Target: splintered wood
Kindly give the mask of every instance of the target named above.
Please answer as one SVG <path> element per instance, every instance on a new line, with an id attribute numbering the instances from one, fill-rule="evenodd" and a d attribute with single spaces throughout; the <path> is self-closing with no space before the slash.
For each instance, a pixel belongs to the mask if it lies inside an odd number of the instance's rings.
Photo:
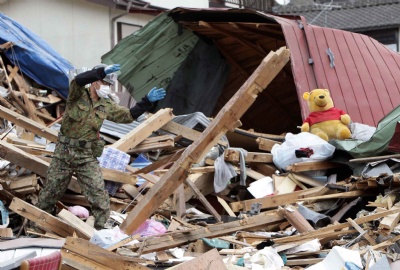
<path id="1" fill-rule="evenodd" d="M 68 210 L 70 206 L 80 206 L 92 210 L 73 174 L 67 191 L 57 204 L 55 215 L 44 212 L 36 207 L 39 192 L 46 184 L 47 170 L 54 154 L 50 145 L 58 140 L 58 131 L 50 127 L 62 121 L 62 113 L 65 107 L 62 99 L 52 94 L 42 95 L 20 76 L 18 67 L 6 67 L 1 63 L 6 75 L 1 83 L 11 92 L 9 97 L 0 99 L 0 118 L 15 126 L 4 129 L 0 139 L 0 157 L 5 163 L 0 172 L 0 196 L 10 213 L 8 223 L 4 222 L 0 229 L 0 238 L 34 235 L 41 238 L 66 240 L 61 249 L 65 269 L 150 269 L 154 266 L 171 267 L 170 269 L 243 269 L 236 262 L 245 258 L 247 265 L 264 251 L 283 264 L 283 257 L 288 258 L 283 269 L 301 269 L 318 263 L 337 246 L 359 251 L 360 256 L 375 252 L 395 260 L 398 254 L 391 247 L 399 239 L 400 204 L 396 195 L 400 182 L 398 174 L 375 177 L 354 176 L 347 173 L 348 165 L 330 160 L 293 163 L 283 169 L 276 168 L 271 150 L 285 143 L 285 134 L 275 135 L 240 129 L 241 119 L 262 92 L 268 93 L 268 86 L 283 69 L 289 67 L 290 51 L 283 47 L 269 53 L 247 80 L 210 122 L 209 126 L 190 128 L 175 122 L 172 108 L 165 108 L 147 116 L 138 126 L 120 138 L 104 134 L 109 147 L 119 150 L 130 157 L 129 163 L 123 164 L 122 169 L 101 168 L 103 177 L 114 190 L 114 194 L 110 195 L 110 217 L 106 225 L 108 230 L 95 231 L 93 211 L 89 217 L 79 217 Z M 40 102 L 55 105 L 57 116 L 37 107 Z M 231 148 L 229 140 L 233 134 L 246 137 Z M 202 27 L 220 31 L 217 24 L 201 22 Z M 241 42 L 246 46 L 264 55 L 257 46 Z M 254 192 L 248 187 L 265 182 Z M 243 146 L 254 145 L 248 152 Z M 231 27 L 242 28 L 247 26 L 238 24 Z M 380 161 L 377 157 L 366 160 Z M 36 142 L 38 136 L 44 143 Z M 233 176 L 225 176 L 228 170 Z M 252 267 L 264 267 L 260 264 Z"/>

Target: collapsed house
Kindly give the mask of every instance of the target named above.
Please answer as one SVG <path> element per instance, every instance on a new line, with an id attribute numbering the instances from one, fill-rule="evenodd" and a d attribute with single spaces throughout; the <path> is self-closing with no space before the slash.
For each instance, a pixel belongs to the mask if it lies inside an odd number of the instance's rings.
<path id="1" fill-rule="evenodd" d="M 25 139 L 4 135 L 8 142 L 0 140 L 0 157 L 17 166 L 16 175 L 8 174 L 10 168 L 5 166 L 0 195 L 10 213 L 10 221 L 2 220 L 5 227 L 0 230 L 8 245 L 2 248 L 2 266 L 12 268 L 33 255 L 27 252 L 11 261 L 9 256 L 25 246 L 42 247 L 36 240 L 13 244 L 14 236 L 34 235 L 55 240 L 47 246 L 62 252 L 64 267 L 80 269 L 147 269 L 156 265 L 173 266 L 174 270 L 194 265 L 199 269 L 244 269 L 248 265 L 292 269 L 331 269 L 334 260 L 339 268 L 350 262 L 359 268 L 382 264 L 396 263 L 398 251 L 398 226 L 400 215 L 395 191 L 399 182 L 395 164 L 388 164 L 393 173 L 355 174 L 351 164 L 362 164 L 363 169 L 372 161 L 382 162 L 398 156 L 388 154 L 388 145 L 393 136 L 398 118 L 398 90 L 397 78 L 399 55 L 370 38 L 358 34 L 308 25 L 302 17 L 289 18 L 273 16 L 249 10 L 197 10 L 177 8 L 156 18 L 144 28 L 126 39 L 103 57 L 103 62 L 122 64 L 120 81 L 137 100 L 154 85 L 166 87 L 169 97 L 159 103 L 155 111 L 139 120 L 131 130 L 118 138 L 109 134 L 107 151 L 117 150 L 128 159 L 121 169 L 102 166 L 104 179 L 110 181 L 112 220 L 125 234 L 121 239 L 114 235 L 109 242 L 90 226 L 90 218 L 81 219 L 67 210 L 73 205 L 88 206 L 74 178 L 70 183 L 70 192 L 60 200 L 57 218 L 34 207 L 40 186 L 44 185 L 51 151 L 33 140 L 32 134 L 55 143 L 58 131 L 50 128 L 57 120 L 41 123 L 32 117 L 37 116 L 37 98 L 16 83 L 23 80 L 18 72 L 8 69 L 2 83 L 12 94 L 6 98 L 15 101 L 8 108 L 0 107 L 0 117 L 23 129 Z M 375 147 L 355 142 L 350 151 L 356 148 L 362 158 L 351 156 L 341 162 L 334 160 L 296 162 L 282 169 L 276 166 L 271 150 L 276 145 L 285 144 L 285 133 L 299 133 L 298 127 L 309 112 L 301 94 L 316 88 L 329 88 L 336 106 L 348 111 L 353 121 L 377 127 L 373 143 Z M 215 191 L 215 174 L 221 174 L 219 157 L 231 165 L 239 176 L 226 183 L 221 191 Z M 168 224 L 163 232 L 143 228 L 150 220 Z M 27 231 L 26 220 L 34 221 L 44 230 L 43 234 Z M 180 116 L 198 113 L 193 124 L 187 124 Z M 19 103 L 29 104 L 29 113 L 15 109 Z M 135 162 L 143 152 L 147 158 L 135 169 Z M 188 207 L 193 204 L 203 212 Z M 316 177 L 323 172 L 323 179 Z"/>

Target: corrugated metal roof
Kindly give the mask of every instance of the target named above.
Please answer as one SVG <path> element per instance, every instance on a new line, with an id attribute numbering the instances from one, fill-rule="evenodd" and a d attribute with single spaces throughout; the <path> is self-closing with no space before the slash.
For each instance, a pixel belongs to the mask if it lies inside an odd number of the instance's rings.
<path id="1" fill-rule="evenodd" d="M 376 125 L 380 119 L 400 104 L 400 77 L 395 74 L 400 74 L 400 55 L 373 39 L 367 36 L 350 32 L 314 26 L 306 25 L 305 32 L 311 57 L 314 61 L 313 68 L 317 82 L 317 88 L 325 88 L 330 89 L 334 98 L 335 106 L 347 111 L 354 121 L 370 125 Z M 326 51 L 330 49 L 334 57 L 334 65 L 333 67 Z"/>
<path id="2" fill-rule="evenodd" d="M 293 21 L 281 18 L 276 19 L 282 25 L 286 40 L 291 51 L 292 67 L 303 118 L 307 116 L 309 112 L 306 102 L 302 99 L 302 94 L 310 89 L 319 88 L 326 88 L 331 91 L 335 106 L 346 111 L 351 117 L 353 121 L 375 126 L 383 117 L 400 104 L 400 77 L 396 74 L 400 74 L 400 54 L 389 49 L 384 45 L 369 37 L 361 34 L 329 28 L 315 26 L 307 24 L 304 18 L 302 20 L 303 34 L 295 30 Z M 329 48 L 334 58 L 332 63 L 328 55 Z M 314 64 L 308 64 L 310 60 Z"/>

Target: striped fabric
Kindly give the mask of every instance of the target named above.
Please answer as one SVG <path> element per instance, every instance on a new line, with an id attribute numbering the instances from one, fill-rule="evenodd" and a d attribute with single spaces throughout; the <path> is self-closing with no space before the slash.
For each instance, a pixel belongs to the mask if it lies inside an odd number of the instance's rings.
<path id="1" fill-rule="evenodd" d="M 60 251 L 56 251 L 52 253 L 45 256 L 28 259 L 22 262 L 20 270 L 56 270 L 60 269 L 60 268 L 62 261 L 61 253 Z"/>

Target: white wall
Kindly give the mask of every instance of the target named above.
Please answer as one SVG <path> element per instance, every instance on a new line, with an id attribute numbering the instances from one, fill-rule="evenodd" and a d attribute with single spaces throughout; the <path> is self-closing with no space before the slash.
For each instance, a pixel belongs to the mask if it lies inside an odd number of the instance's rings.
<path id="1" fill-rule="evenodd" d="M 0 11 L 6 15 L 24 26 L 39 36 L 48 43 L 61 55 L 69 61 L 76 67 L 91 67 L 101 62 L 101 56 L 111 50 L 111 39 L 110 21 L 117 15 L 125 13 L 121 10 L 117 10 L 83 0 L 9 0 L 8 2 L 0 5 Z M 115 21 L 126 22 L 139 25 L 144 25 L 155 16 L 141 14 L 126 14 Z"/>

